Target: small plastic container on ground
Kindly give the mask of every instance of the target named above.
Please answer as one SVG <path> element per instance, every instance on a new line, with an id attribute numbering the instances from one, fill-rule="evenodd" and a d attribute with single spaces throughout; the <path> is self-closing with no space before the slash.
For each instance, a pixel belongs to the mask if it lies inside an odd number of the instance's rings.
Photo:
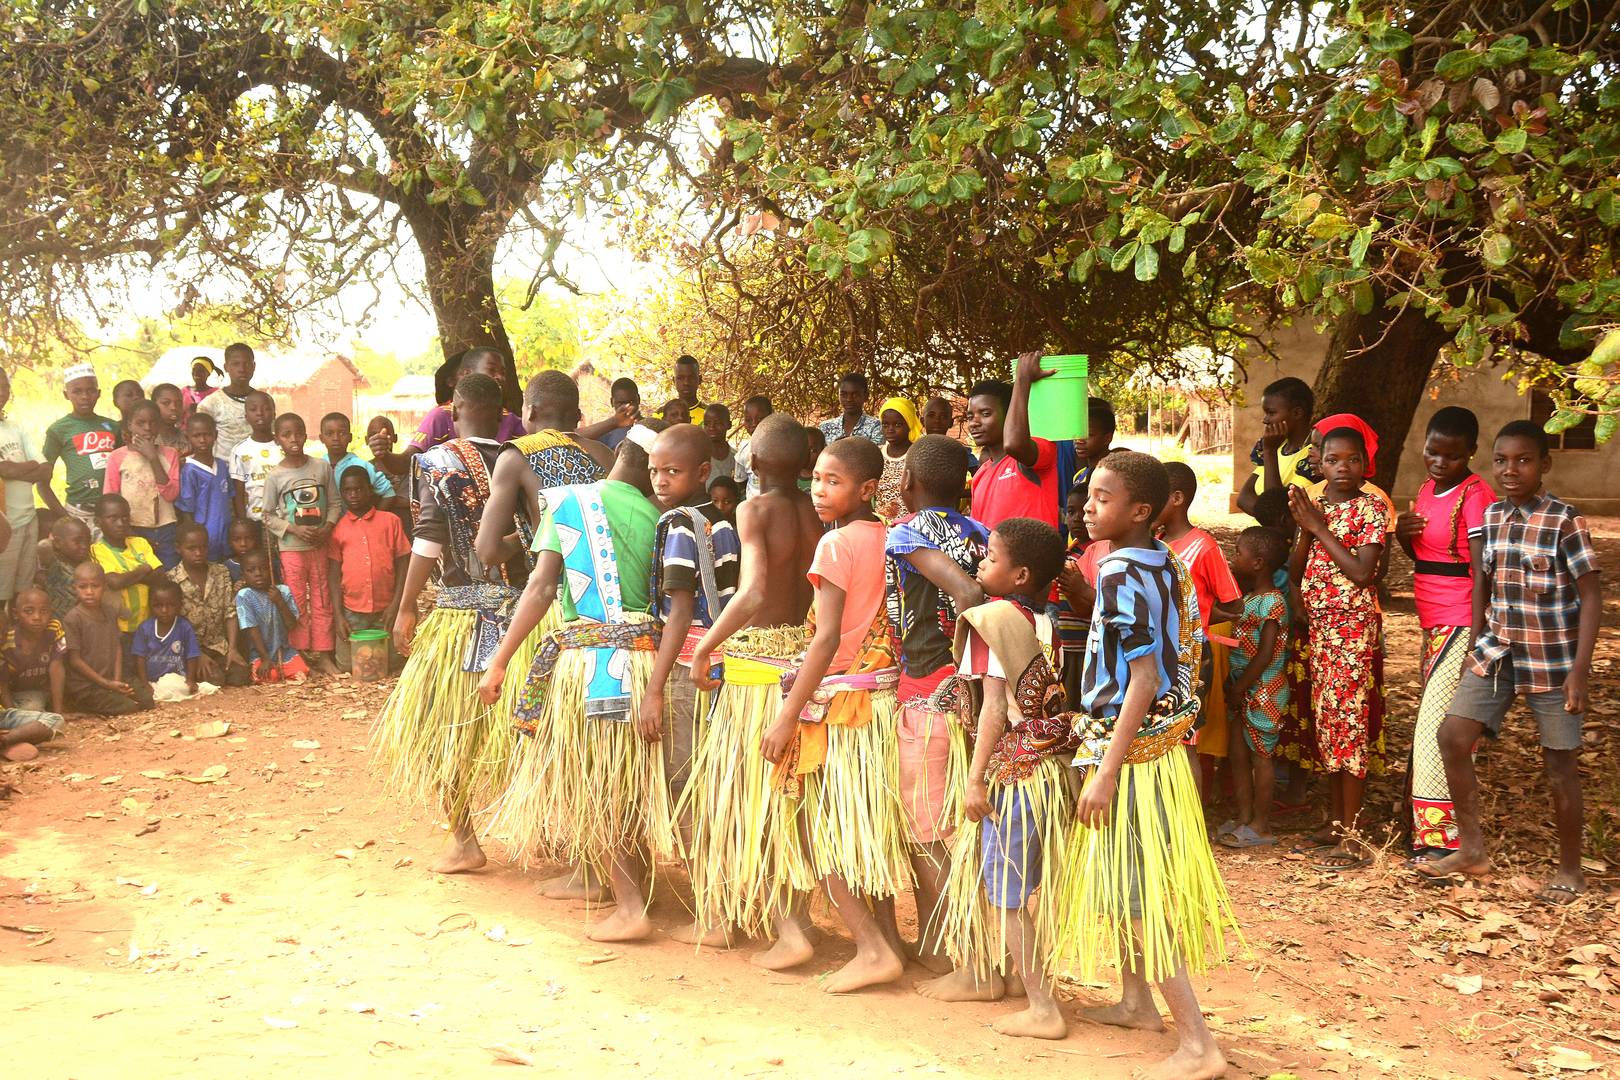
<path id="1" fill-rule="evenodd" d="M 362 682 L 374 682 L 386 678 L 389 672 L 389 633 L 383 630 L 362 630 L 353 632 L 350 636 L 351 658 L 351 671 L 356 680 Z"/>
<path id="2" fill-rule="evenodd" d="M 1055 373 L 1033 383 L 1030 390 L 1029 419 L 1031 432 L 1034 436 L 1055 441 L 1082 439 L 1088 436 L 1088 387 L 1089 361 L 1086 355 L 1043 356 L 1041 363 L 1043 369 Z"/>

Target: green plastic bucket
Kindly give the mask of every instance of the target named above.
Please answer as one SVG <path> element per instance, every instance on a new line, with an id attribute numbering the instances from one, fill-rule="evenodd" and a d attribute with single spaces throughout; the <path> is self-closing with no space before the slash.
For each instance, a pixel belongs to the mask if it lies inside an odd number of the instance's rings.
<path id="1" fill-rule="evenodd" d="M 386 678 L 389 670 L 389 632 L 381 630 L 362 630 L 351 633 L 349 640 L 351 647 L 351 671 L 358 682 L 374 682 Z"/>
<path id="2" fill-rule="evenodd" d="M 1054 374 L 1032 383 L 1029 401 L 1029 419 L 1031 434 L 1054 441 L 1086 438 L 1088 434 L 1088 375 L 1089 363 L 1087 355 L 1059 355 L 1042 357 L 1041 367 Z"/>

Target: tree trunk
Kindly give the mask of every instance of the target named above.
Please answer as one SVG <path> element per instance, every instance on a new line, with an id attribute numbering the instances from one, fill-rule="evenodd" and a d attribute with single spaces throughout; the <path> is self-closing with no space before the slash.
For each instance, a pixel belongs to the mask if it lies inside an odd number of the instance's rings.
<path id="1" fill-rule="evenodd" d="M 476 216 L 448 213 L 440 207 L 407 208 L 406 213 L 424 259 L 425 281 L 438 327 L 441 347 L 447 359 L 477 344 L 497 348 L 507 360 L 506 407 L 520 413 L 523 387 L 519 379 L 512 347 L 497 306 L 494 273 L 495 251 L 502 229 L 478 217 L 496 217 L 492 214 Z"/>
<path id="2" fill-rule="evenodd" d="M 1402 452 L 1416 409 L 1420 404 L 1440 348 L 1452 335 L 1418 312 L 1406 311 L 1389 323 L 1387 313 L 1376 311 L 1363 317 L 1352 312 L 1341 318 L 1331 338 L 1326 359 L 1317 376 L 1315 387 L 1318 416 L 1347 411 L 1364 419 L 1379 436 L 1375 483 L 1392 494 Z"/>

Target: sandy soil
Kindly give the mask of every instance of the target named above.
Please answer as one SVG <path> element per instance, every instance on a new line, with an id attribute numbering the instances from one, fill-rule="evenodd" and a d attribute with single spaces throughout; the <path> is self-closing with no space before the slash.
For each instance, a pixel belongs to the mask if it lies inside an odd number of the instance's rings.
<path id="1" fill-rule="evenodd" d="M 0 805 L 0 997 L 9 1012 L 5 1057 L 17 1075 L 48 1077 L 266 1075 L 307 1068 L 315 1075 L 439 1076 L 497 1071 L 670 1076 L 988 1075 L 1038 1069 L 1116 1078 L 1169 1051 L 1174 1037 L 1075 1024 L 1060 1044 L 1009 1042 L 989 1029 L 1005 1005 L 944 1006 L 914 995 L 915 968 L 898 985 L 846 999 L 821 994 L 816 979 L 851 954 L 824 910 L 816 917 L 829 932 L 820 954 L 801 974 L 763 974 L 736 953 L 699 952 L 666 940 L 607 949 L 583 938 L 589 910 L 537 897 L 538 878 L 496 863 L 479 874 L 443 880 L 423 869 L 443 836 L 439 823 L 406 820 L 367 777 L 364 740 L 386 688 L 339 681 L 318 687 L 245 690 L 124 720 L 80 720 L 35 762 L 0 767 L 16 794 Z M 1620 666 L 1616 666 L 1620 573 L 1611 575 L 1586 764 L 1592 895 L 1562 910 L 1529 899 L 1552 850 L 1547 805 L 1525 716 L 1480 763 L 1501 852 L 1497 877 L 1481 890 L 1443 894 L 1411 885 L 1392 840 L 1376 868 L 1353 875 L 1322 874 L 1296 855 L 1219 852 L 1246 936 L 1235 962 L 1196 983 L 1201 1000 L 1238 1076 L 1620 1075 Z M 1390 614 L 1392 748 L 1405 752 L 1415 700 L 1416 625 L 1407 602 Z M 654 921 L 665 931 L 682 924 L 684 884 L 671 872 L 660 881 Z M 1399 772 L 1375 784 L 1369 806 L 1380 832 L 1399 817 Z M 1598 522 L 1606 567 L 1620 566 L 1620 522 Z M 1063 997 L 1082 1004 L 1106 1001 L 1114 987 L 1064 985 Z M 224 736 L 196 738 L 198 725 L 228 722 Z"/>

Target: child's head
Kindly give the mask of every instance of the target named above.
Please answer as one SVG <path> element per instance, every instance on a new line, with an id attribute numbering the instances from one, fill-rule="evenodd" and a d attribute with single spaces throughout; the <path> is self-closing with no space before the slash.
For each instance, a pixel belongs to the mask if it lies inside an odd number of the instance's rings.
<path id="1" fill-rule="evenodd" d="M 1093 396 L 1088 398 L 1088 435 L 1081 442 L 1079 453 L 1088 462 L 1094 464 L 1109 452 L 1116 432 L 1117 423 L 1114 407 L 1105 399 Z"/>
<path id="2" fill-rule="evenodd" d="M 461 437 L 494 437 L 497 433 L 504 408 L 501 385 L 497 380 L 479 371 L 464 371 L 456 383 L 452 398 L 452 416 Z"/>
<path id="3" fill-rule="evenodd" d="M 343 471 L 339 484 L 339 489 L 343 504 L 347 511 L 358 518 L 368 513 L 375 507 L 376 497 L 369 474 L 364 468 L 356 465 L 347 468 Z"/>
<path id="4" fill-rule="evenodd" d="M 1498 490 L 1509 499 L 1528 499 L 1540 490 L 1544 476 L 1551 468 L 1550 443 L 1546 432 L 1540 425 L 1528 420 L 1514 420 L 1501 428 L 1493 442 L 1493 466 Z"/>
<path id="5" fill-rule="evenodd" d="M 682 424 L 666 428 L 654 440 L 649 457 L 650 480 L 655 498 L 664 510 L 692 504 L 705 489 L 711 473 L 712 443 L 704 429 L 690 424 Z"/>
<path id="6" fill-rule="evenodd" d="M 751 470 L 763 480 L 768 480 L 779 483 L 790 483 L 799 476 L 808 455 L 808 431 L 792 418 L 784 414 L 773 414 L 762 419 L 752 435 L 749 446 Z"/>
<path id="7" fill-rule="evenodd" d="M 863 414 L 869 397 L 869 386 L 865 375 L 860 372 L 847 372 L 840 377 L 838 389 L 839 402 L 843 416 L 857 416 Z"/>
<path id="8" fill-rule="evenodd" d="M 1048 523 L 1030 518 L 1009 518 L 1000 523 L 991 533 L 985 555 L 977 571 L 977 580 L 989 596 L 1044 597 L 1063 566 L 1066 552 L 1060 534 Z"/>
<path id="9" fill-rule="evenodd" d="M 54 522 L 50 531 L 50 541 L 56 559 L 67 567 L 74 567 L 88 559 L 92 542 L 90 527 L 78 518 L 65 514 Z"/>
<path id="10" fill-rule="evenodd" d="M 684 401 L 696 401 L 696 396 L 701 383 L 701 372 L 697 359 L 691 355 L 683 354 L 676 359 L 673 378 L 677 395 Z"/>
<path id="11" fill-rule="evenodd" d="M 249 519 L 237 518 L 232 521 L 227 534 L 228 544 L 233 554 L 239 561 L 249 552 L 260 549 L 262 537 L 259 524 Z"/>
<path id="12" fill-rule="evenodd" d="M 836 440 L 823 450 L 816 462 L 812 476 L 811 499 L 817 515 L 824 523 L 835 523 L 852 518 L 869 509 L 883 471 L 882 455 L 877 445 L 863 437 L 855 436 Z"/>
<path id="13" fill-rule="evenodd" d="M 926 434 L 947 435 L 954 423 L 955 418 L 951 404 L 944 397 L 934 396 L 925 403 L 921 415 L 921 423 Z"/>
<path id="14" fill-rule="evenodd" d="M 194 412 L 187 420 L 186 429 L 187 440 L 193 456 L 201 460 L 211 463 L 214 458 L 217 439 L 217 426 L 214 416 L 199 410 Z"/>
<path id="15" fill-rule="evenodd" d="M 1070 538 L 1088 539 L 1084 517 L 1084 510 L 1087 497 L 1086 488 L 1075 486 L 1070 488 L 1065 498 L 1064 513 L 1064 523 Z"/>
<path id="16" fill-rule="evenodd" d="M 717 402 L 705 408 L 703 428 L 713 443 L 717 446 L 726 442 L 729 435 L 732 423 L 729 407 L 723 403 Z"/>
<path id="17" fill-rule="evenodd" d="M 18 625 L 32 632 L 38 632 L 46 628 L 51 618 L 51 609 L 49 596 L 43 589 L 30 586 L 19 591 L 12 600 L 12 613 Z"/>
<path id="18" fill-rule="evenodd" d="M 182 565 L 188 568 L 205 567 L 209 561 L 209 536 L 206 528 L 195 522 L 187 522 L 178 526 L 175 535 L 176 548 L 180 556 Z"/>
<path id="19" fill-rule="evenodd" d="M 209 357 L 200 356 L 193 359 L 190 371 L 193 387 L 199 390 L 206 388 L 210 377 L 218 373 L 218 368 Z"/>
<path id="20" fill-rule="evenodd" d="M 1274 529 L 1261 525 L 1245 528 L 1237 538 L 1232 566 L 1235 575 L 1249 590 L 1269 587 L 1277 570 L 1285 563 L 1288 553 L 1288 540 Z"/>
<path id="21" fill-rule="evenodd" d="M 1271 529 L 1292 540 L 1296 526 L 1289 505 L 1286 486 L 1263 491 L 1256 498 L 1253 510 L 1253 516 L 1260 525 Z"/>
<path id="22" fill-rule="evenodd" d="M 81 605 L 86 608 L 97 609 L 101 607 L 106 588 L 105 572 L 101 566 L 93 561 L 87 560 L 78 564 L 74 571 L 73 580 L 73 589 Z"/>
<path id="23" fill-rule="evenodd" d="M 805 429 L 806 449 L 806 457 L 800 474 L 807 479 L 813 472 L 815 464 L 827 446 L 826 438 L 818 426 L 811 426 Z"/>
<path id="24" fill-rule="evenodd" d="M 307 435 L 304 419 L 298 414 L 289 412 L 281 414 L 275 418 L 273 433 L 275 442 L 285 458 L 298 459 L 303 457 Z"/>
<path id="25" fill-rule="evenodd" d="M 1092 471 L 1089 481 L 1089 495 L 1085 513 L 1085 522 L 1088 534 L 1094 540 L 1106 540 L 1120 547 L 1142 540 L 1168 500 L 1170 484 L 1164 465 L 1150 455 L 1133 451 L 1115 451 L 1106 456 Z"/>
<path id="26" fill-rule="evenodd" d="M 976 445 L 982 448 L 998 449 L 1002 444 L 1004 420 L 1012 398 L 1012 385 L 1002 380 L 985 380 L 974 385 L 970 390 L 967 405 L 967 430 Z"/>
<path id="27" fill-rule="evenodd" d="M 325 450 L 328 461 L 335 464 L 346 455 L 352 442 L 352 429 L 350 419 L 342 413 L 334 412 L 325 415 L 321 420 L 319 430 L 319 439 Z"/>
<path id="28" fill-rule="evenodd" d="M 130 441 L 137 436 L 152 437 L 157 433 L 161 413 L 155 403 L 144 398 L 135 402 L 128 408 L 123 411 L 123 425 L 125 441 Z"/>
<path id="29" fill-rule="evenodd" d="M 243 581 L 247 587 L 261 591 L 267 590 L 270 586 L 270 564 L 268 555 L 264 550 L 256 548 L 241 555 L 240 560 Z"/>
<path id="30" fill-rule="evenodd" d="M 64 373 L 63 396 L 70 404 L 75 415 L 85 419 L 92 416 L 100 395 L 99 382 L 90 364 L 79 364 L 68 368 Z"/>
<path id="31" fill-rule="evenodd" d="M 741 490 L 735 479 L 729 476 L 719 476 L 711 482 L 708 490 L 709 500 L 718 513 L 729 520 L 734 516 L 737 507 L 741 500 Z"/>
<path id="32" fill-rule="evenodd" d="M 504 394 L 507 381 L 507 367 L 504 355 L 497 349 L 486 346 L 476 346 L 467 350 L 462 354 L 457 370 L 456 381 L 459 385 L 460 378 L 470 374 L 480 374 L 493 380 Z"/>
<path id="33" fill-rule="evenodd" d="M 968 453 L 965 447 L 947 436 L 925 434 L 910 446 L 905 457 L 900 485 L 901 500 L 910 512 L 936 507 L 955 507 L 960 500 L 968 467 Z"/>
<path id="34" fill-rule="evenodd" d="M 275 417 L 275 401 L 271 395 L 263 391 L 251 391 L 244 400 L 244 416 L 251 430 L 253 439 L 260 442 L 270 441 L 273 436 L 273 425 Z"/>
<path id="35" fill-rule="evenodd" d="M 1160 526 L 1170 526 L 1187 521 L 1191 505 L 1196 495 L 1198 486 L 1196 474 L 1186 463 L 1177 461 L 1163 463 L 1169 482 L 1169 496 L 1155 523 Z"/>
<path id="36" fill-rule="evenodd" d="M 661 418 L 669 425 L 682 425 L 691 423 L 691 413 L 689 405 L 677 397 L 666 402 L 661 411 Z"/>
<path id="37" fill-rule="evenodd" d="M 638 384 L 632 379 L 627 377 L 621 377 L 614 380 L 610 387 L 610 406 L 616 411 L 622 407 L 629 406 L 640 407 L 640 396 Z"/>
<path id="38" fill-rule="evenodd" d="M 374 437 L 380 433 L 385 435 L 388 447 L 391 448 L 397 443 L 398 437 L 393 421 L 385 416 L 377 416 L 368 421 L 366 429 L 366 440 L 369 445 Z"/>
<path id="39" fill-rule="evenodd" d="M 885 443 L 891 447 L 899 448 L 909 446 L 913 441 L 913 430 L 912 425 L 916 417 L 909 402 L 903 399 L 891 398 L 884 402 L 880 410 L 878 418 Z M 919 429 L 921 421 L 917 421 Z"/>
<path id="40" fill-rule="evenodd" d="M 152 388 L 151 399 L 158 409 L 161 421 L 167 427 L 177 427 L 183 410 L 183 397 L 179 387 L 171 383 L 161 383 Z"/>
<path id="41" fill-rule="evenodd" d="M 765 395 L 753 395 L 746 400 L 743 408 L 744 428 L 751 437 L 762 420 L 773 413 L 774 409 L 770 398 Z"/>
<path id="42" fill-rule="evenodd" d="M 223 357 L 224 368 L 231 388 L 239 393 L 250 385 L 256 369 L 254 350 L 245 343 L 238 342 L 226 347 Z"/>
<path id="43" fill-rule="evenodd" d="M 113 397 L 114 405 L 119 411 L 121 417 L 127 418 L 132 407 L 138 402 L 146 400 L 146 396 L 138 381 L 125 379 L 115 383 L 113 390 Z"/>
<path id="44" fill-rule="evenodd" d="M 1361 431 L 1351 427 L 1335 427 L 1323 433 L 1320 450 L 1321 459 L 1320 470 L 1326 485 L 1323 493 L 1345 498 L 1359 491 L 1366 475 L 1368 458 L 1366 441 Z"/>
<path id="45" fill-rule="evenodd" d="M 96 503 L 95 518 L 97 526 L 110 546 L 121 548 L 125 546 L 131 530 L 129 504 L 123 496 L 118 494 L 103 494 Z"/>
<path id="46" fill-rule="evenodd" d="M 1286 423 L 1290 441 L 1297 442 L 1307 435 L 1314 407 L 1314 394 L 1310 386 L 1300 379 L 1291 376 L 1279 379 L 1267 385 L 1262 392 L 1261 404 L 1264 423 Z"/>
<path id="47" fill-rule="evenodd" d="M 160 626 L 168 626 L 182 611 L 182 593 L 179 585 L 166 577 L 152 579 L 149 589 L 149 605 L 151 614 Z"/>
<path id="48" fill-rule="evenodd" d="M 1448 489 L 1468 476 L 1470 471 L 1470 462 L 1477 449 L 1479 426 L 1478 418 L 1471 410 L 1456 406 L 1449 406 L 1438 409 L 1428 422 L 1423 453 L 1429 475 L 1440 489 Z"/>

